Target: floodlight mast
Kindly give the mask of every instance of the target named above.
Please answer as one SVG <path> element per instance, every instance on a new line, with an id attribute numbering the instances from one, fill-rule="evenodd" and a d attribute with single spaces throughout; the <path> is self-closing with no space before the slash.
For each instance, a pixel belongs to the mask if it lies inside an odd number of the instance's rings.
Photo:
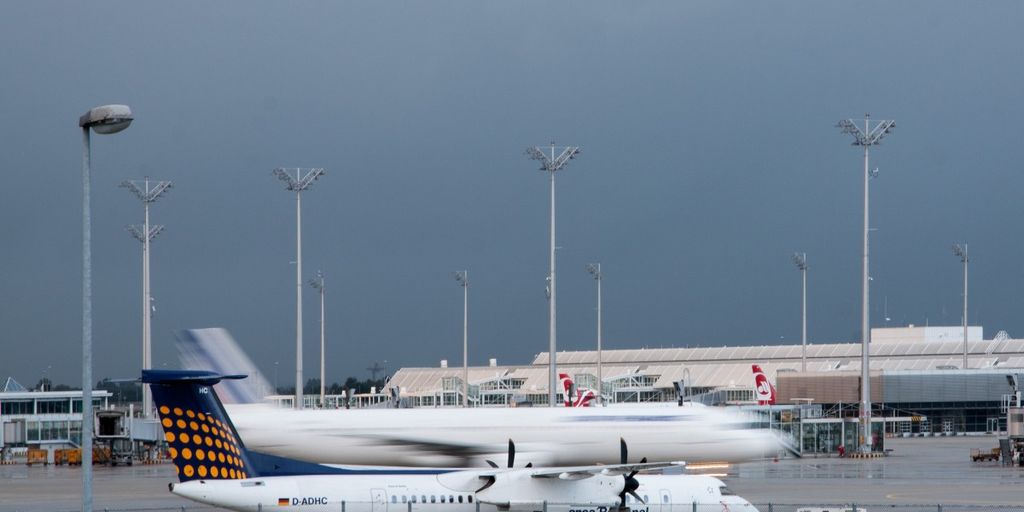
<path id="1" fill-rule="evenodd" d="M 555 215 L 555 173 L 562 169 L 581 152 L 579 147 L 567 146 L 561 149 L 557 156 L 555 143 L 551 142 L 548 154 L 539 147 L 533 147 L 527 148 L 526 153 L 530 158 L 541 162 L 540 170 L 550 173 L 550 257 L 548 283 L 549 315 L 549 407 L 555 407 L 557 375 L 556 360 L 556 280 L 555 250 L 556 246 Z"/>
<path id="2" fill-rule="evenodd" d="M 158 181 L 151 185 L 151 180 L 147 177 L 141 181 L 125 180 L 119 186 L 127 189 L 134 193 L 144 204 L 144 222 L 142 226 L 133 225 L 125 226 L 130 234 L 142 243 L 143 251 L 142 330 L 142 370 L 152 369 L 151 325 L 152 313 L 152 307 L 150 272 L 150 243 L 165 227 L 161 225 L 150 226 L 149 206 L 174 185 L 169 181 Z M 152 418 L 152 396 L 148 386 L 143 386 L 143 418 Z"/>
<path id="3" fill-rule="evenodd" d="M 325 174 L 325 169 L 321 168 L 304 169 L 300 168 L 294 169 L 295 176 L 290 175 L 288 168 L 277 168 L 272 172 L 275 176 L 286 184 L 286 190 L 296 192 L 296 330 L 296 391 L 294 408 L 303 409 L 303 364 L 302 357 L 303 353 L 302 346 L 302 269 L 301 246 L 301 192 L 308 189 L 318 178 Z"/>
<path id="4" fill-rule="evenodd" d="M 806 256 L 806 253 L 794 253 L 792 257 L 794 263 L 801 272 L 802 276 L 802 349 L 801 354 L 802 372 L 807 372 L 806 359 L 807 327 L 807 272 L 808 268 Z"/>
<path id="5" fill-rule="evenodd" d="M 318 270 L 316 278 L 310 279 L 309 282 L 310 286 L 317 290 L 320 296 L 320 404 L 321 408 L 326 407 L 325 396 L 325 290 L 325 279 L 322 271 Z"/>
<path id="6" fill-rule="evenodd" d="M 854 139 L 853 146 L 863 146 L 864 161 L 863 210 L 864 214 L 862 268 L 862 374 L 860 422 L 860 451 L 868 453 L 872 449 L 871 422 L 870 373 L 870 344 L 869 293 L 869 180 L 872 174 L 869 170 L 869 150 L 871 146 L 880 144 L 882 138 L 894 129 L 896 121 L 888 120 L 876 121 L 873 126 L 868 114 L 865 114 L 863 129 L 850 119 L 841 120 L 837 125 L 841 132 L 852 135 Z"/>
<path id="7" fill-rule="evenodd" d="M 968 266 L 969 260 L 967 246 L 965 242 L 962 247 L 959 243 L 952 245 L 954 255 L 960 258 L 963 265 L 963 339 L 964 343 L 963 350 L 963 369 L 968 369 L 968 275 Z"/>
<path id="8" fill-rule="evenodd" d="M 603 274 L 601 268 L 601 263 L 586 264 L 586 271 L 592 275 L 597 284 L 597 369 L 598 391 L 598 398 L 602 406 L 606 405 L 603 394 L 602 341 L 602 333 L 603 329 L 602 316 L 602 286 Z"/>
<path id="9" fill-rule="evenodd" d="M 453 277 L 464 290 L 463 319 L 463 408 L 468 407 L 468 290 L 469 286 L 468 275 L 468 270 L 458 271 L 453 273 Z"/>

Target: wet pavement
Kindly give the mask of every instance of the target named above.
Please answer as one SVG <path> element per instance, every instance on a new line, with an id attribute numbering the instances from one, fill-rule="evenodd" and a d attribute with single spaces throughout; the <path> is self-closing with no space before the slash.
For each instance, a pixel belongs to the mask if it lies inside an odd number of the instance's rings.
<path id="1" fill-rule="evenodd" d="M 746 463 L 702 472 L 720 473 L 730 489 L 757 505 L 763 511 L 781 512 L 827 504 L 854 503 L 872 512 L 883 506 L 894 512 L 936 511 L 939 503 L 949 510 L 966 510 L 967 505 L 1004 505 L 997 510 L 1024 510 L 1024 468 L 1004 466 L 997 462 L 972 463 L 969 456 L 972 448 L 987 450 L 999 445 L 995 436 L 974 437 L 886 439 L 886 447 L 892 450 L 888 458 L 859 460 L 825 456 Z M 110 468 L 99 466 L 94 468 L 94 510 L 176 510 L 205 508 L 168 493 L 167 484 L 175 480 L 173 465 L 161 464 Z M 81 473 L 78 467 L 27 466 L 23 465 L 0 465 L 0 512 L 16 511 L 39 512 L 79 510 L 81 502 Z"/>

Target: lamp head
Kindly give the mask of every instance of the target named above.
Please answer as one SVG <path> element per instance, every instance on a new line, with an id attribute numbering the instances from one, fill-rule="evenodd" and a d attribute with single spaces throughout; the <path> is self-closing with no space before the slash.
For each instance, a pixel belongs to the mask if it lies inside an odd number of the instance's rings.
<path id="1" fill-rule="evenodd" d="M 79 124 L 82 128 L 90 128 L 100 134 L 111 134 L 119 132 L 125 129 L 130 125 L 134 118 L 130 108 L 126 105 L 115 105 L 97 106 L 80 117 Z"/>

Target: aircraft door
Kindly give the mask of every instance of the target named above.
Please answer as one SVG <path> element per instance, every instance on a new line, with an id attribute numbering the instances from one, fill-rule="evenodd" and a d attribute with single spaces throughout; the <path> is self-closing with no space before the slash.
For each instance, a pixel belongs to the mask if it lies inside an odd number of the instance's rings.
<path id="1" fill-rule="evenodd" d="M 371 489 L 371 512 L 386 512 L 387 510 L 386 494 L 384 489 Z"/>
<path id="2" fill-rule="evenodd" d="M 670 491 L 667 489 L 660 489 L 658 499 L 660 501 L 658 510 L 662 512 L 673 512 L 672 505 L 672 500 Z M 650 507 L 653 509 L 655 507 Z"/>

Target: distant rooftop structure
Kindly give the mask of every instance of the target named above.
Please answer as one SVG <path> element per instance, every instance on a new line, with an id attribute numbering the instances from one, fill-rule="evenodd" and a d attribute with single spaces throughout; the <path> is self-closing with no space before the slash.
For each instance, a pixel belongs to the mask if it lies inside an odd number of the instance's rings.
<path id="1" fill-rule="evenodd" d="M 2 389 L 0 389 L 0 392 L 6 393 L 13 392 L 24 392 L 29 391 L 12 377 L 8 377 Z"/>
<path id="2" fill-rule="evenodd" d="M 897 341 L 902 342 L 935 342 L 954 341 L 963 342 L 963 326 L 916 326 L 912 324 L 905 327 L 872 328 L 871 333 L 871 343 L 881 343 Z M 968 341 L 972 342 L 983 340 L 983 326 L 968 326 Z"/>
<path id="3" fill-rule="evenodd" d="M 646 392 L 663 400 L 675 396 L 674 383 L 688 377 L 690 387 L 696 389 L 753 388 L 751 364 L 758 364 L 773 381 L 779 372 L 800 372 L 802 347 L 798 344 L 787 345 L 603 350 L 602 354 L 603 372 L 606 393 L 630 397 Z M 872 329 L 871 360 L 872 372 L 915 371 L 958 369 L 963 365 L 963 327 L 908 327 Z M 480 405 L 499 405 L 499 401 L 489 402 L 487 396 L 501 392 L 540 396 L 547 393 L 548 352 L 536 354 L 531 364 L 507 366 L 471 367 L 469 371 L 470 396 L 480 396 Z M 402 368 L 392 378 L 387 387 L 400 387 L 402 396 L 432 398 L 435 405 L 449 405 L 449 395 L 458 395 L 462 368 Z M 1024 339 L 1014 339 L 1003 333 L 990 340 L 982 340 L 982 327 L 969 327 L 969 368 L 999 370 L 1024 367 Z M 809 372 L 855 372 L 860 370 L 862 345 L 858 342 L 807 344 L 807 368 Z M 560 351 L 557 355 L 558 368 L 591 388 L 596 387 L 597 352 L 592 350 Z"/>

